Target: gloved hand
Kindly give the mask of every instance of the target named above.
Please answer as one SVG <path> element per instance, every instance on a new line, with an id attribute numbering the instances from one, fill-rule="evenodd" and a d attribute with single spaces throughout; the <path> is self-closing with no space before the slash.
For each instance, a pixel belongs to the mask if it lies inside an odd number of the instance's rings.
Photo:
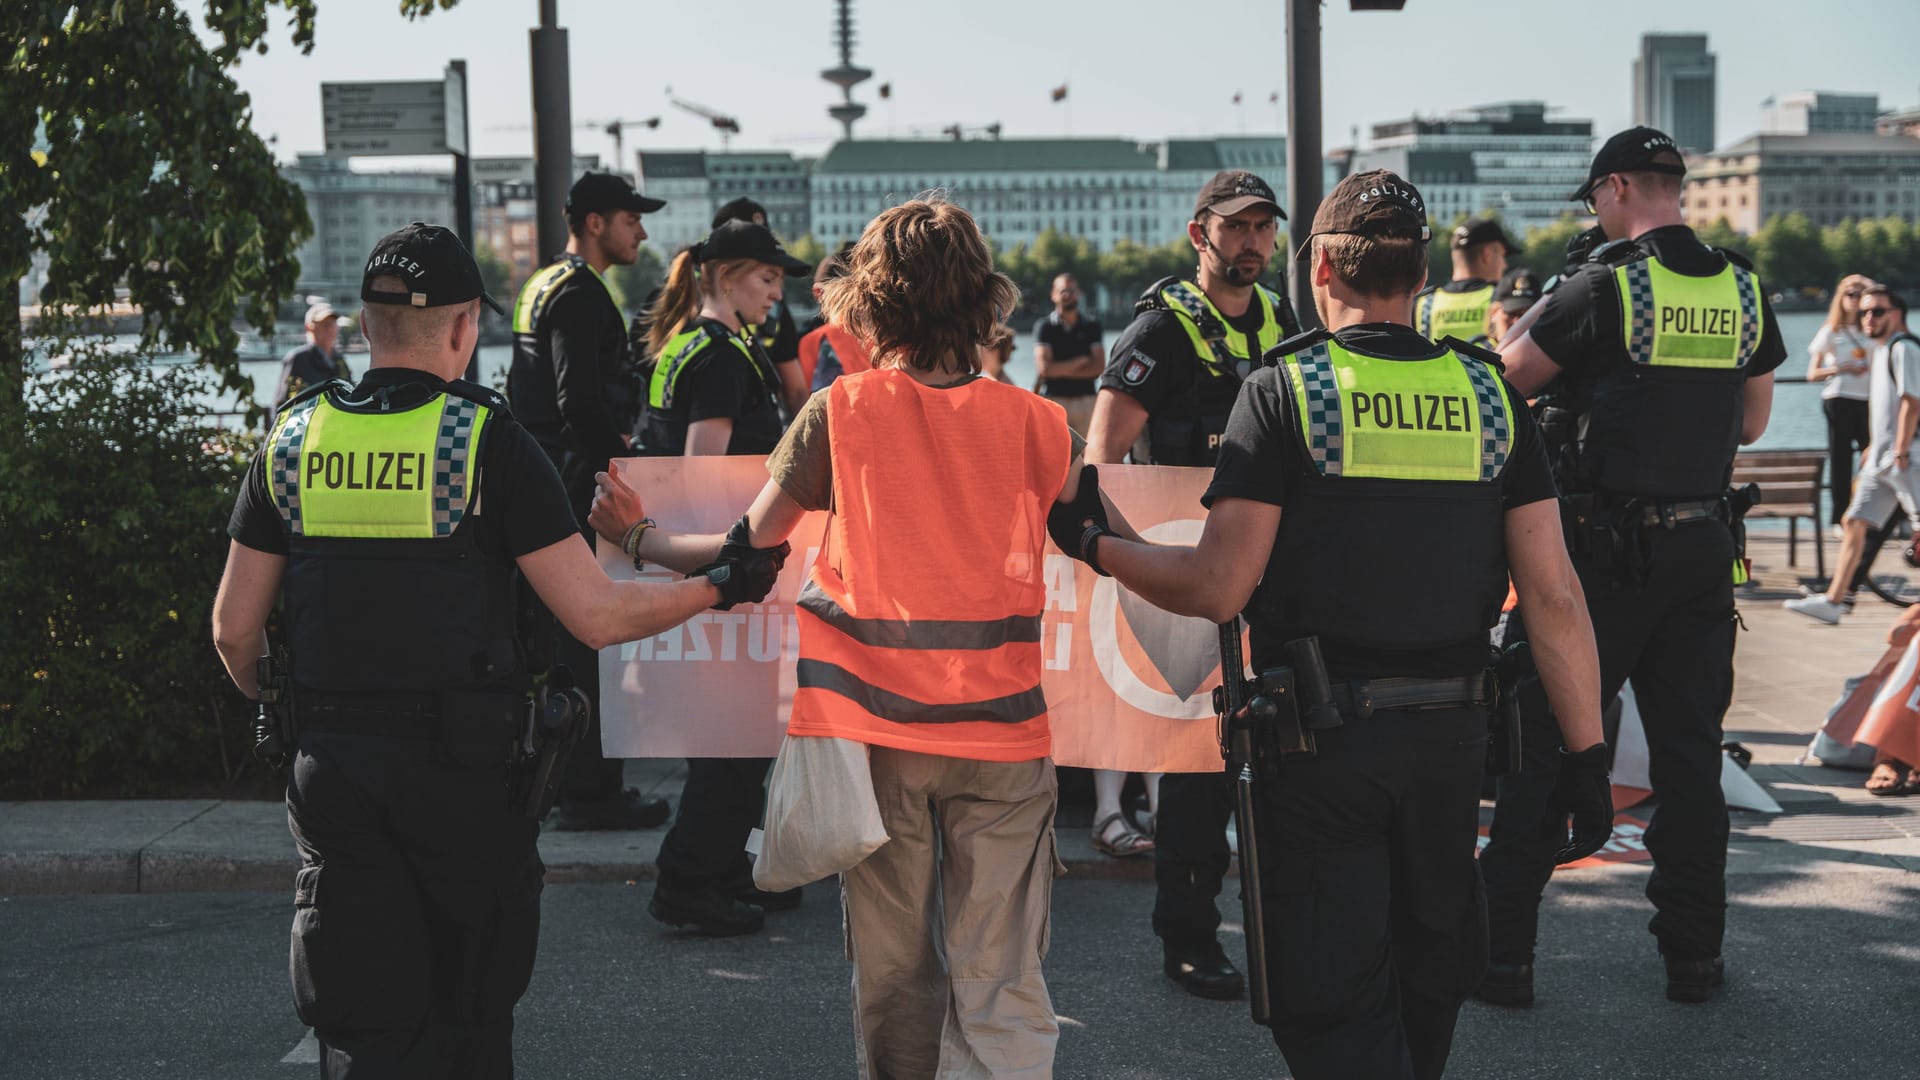
<path id="1" fill-rule="evenodd" d="M 1560 751 L 1559 773 L 1550 797 L 1550 809 L 1556 821 L 1563 815 L 1571 816 L 1571 837 L 1555 855 L 1555 865 L 1563 865 L 1592 855 L 1608 842 L 1612 833 L 1613 810 L 1608 762 L 1609 747 L 1602 742 L 1579 752 Z"/>
<path id="2" fill-rule="evenodd" d="M 688 576 L 706 576 L 721 591 L 722 601 L 714 606 L 717 610 L 728 610 L 736 603 L 759 603 L 772 590 L 792 546 L 787 541 L 766 549 L 751 546 L 748 520 L 744 515 L 728 530 L 718 559 Z"/>
<path id="3" fill-rule="evenodd" d="M 1047 526 L 1050 537 L 1063 553 L 1086 562 L 1098 575 L 1109 576 L 1095 558 L 1095 542 L 1100 536 L 1113 535 L 1100 493 L 1096 466 L 1087 464 L 1082 467 L 1075 499 L 1067 503 L 1055 502 L 1049 512 Z"/>

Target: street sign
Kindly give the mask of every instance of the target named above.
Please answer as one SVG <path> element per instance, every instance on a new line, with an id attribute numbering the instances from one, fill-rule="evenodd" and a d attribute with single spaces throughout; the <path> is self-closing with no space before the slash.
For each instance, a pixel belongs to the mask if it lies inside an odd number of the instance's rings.
<path id="1" fill-rule="evenodd" d="M 415 156 L 448 153 L 450 149 L 448 135 L 447 81 L 427 81 L 342 83 L 322 83 L 325 152 L 328 156 L 393 155 Z"/>
<path id="2" fill-rule="evenodd" d="M 444 84 L 444 140 L 447 148 L 451 153 L 468 154 L 467 137 L 465 72 L 463 63 L 459 68 L 451 65 L 446 69 Z"/>

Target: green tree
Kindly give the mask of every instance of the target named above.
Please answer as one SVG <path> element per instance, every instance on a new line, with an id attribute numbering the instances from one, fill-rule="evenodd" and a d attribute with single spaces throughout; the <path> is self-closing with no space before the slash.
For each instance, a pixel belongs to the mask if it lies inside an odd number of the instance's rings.
<path id="1" fill-rule="evenodd" d="M 638 250 L 636 261 L 632 265 L 611 265 L 604 277 L 613 300 L 617 307 L 630 316 L 636 313 L 655 289 L 665 283 L 666 271 L 658 254 L 644 244 Z"/>
<path id="2" fill-rule="evenodd" d="M 513 267 L 509 261 L 488 244 L 483 241 L 477 243 L 473 252 L 475 260 L 481 270 L 484 286 L 489 294 L 510 308 L 518 291 L 518 282 L 513 281 Z"/>
<path id="3" fill-rule="evenodd" d="M 813 277 L 809 274 L 796 277 L 788 277 L 785 283 L 784 297 L 790 308 L 810 309 L 815 306 L 811 290 Z M 817 268 L 819 263 L 828 253 L 823 243 L 811 234 L 807 234 L 785 246 L 789 254 L 810 264 Z"/>
<path id="4" fill-rule="evenodd" d="M 1750 238 L 1736 231 L 1725 217 L 1720 217 L 1705 225 L 1695 229 L 1695 234 L 1702 243 L 1715 248 L 1729 251 L 1751 260 L 1754 256 L 1755 247 Z"/>
<path id="5" fill-rule="evenodd" d="M 1804 288 L 1830 288 L 1836 278 L 1835 265 L 1821 233 L 1803 213 L 1795 212 L 1769 218 L 1751 239 L 1754 261 L 1763 282 L 1770 290 L 1782 292 Z"/>
<path id="6" fill-rule="evenodd" d="M 1526 267 L 1540 280 L 1562 272 L 1567 266 L 1567 245 L 1586 228 L 1585 224 L 1571 213 L 1563 213 L 1553 224 L 1528 229 L 1522 243 L 1522 251 L 1511 260 Z"/>

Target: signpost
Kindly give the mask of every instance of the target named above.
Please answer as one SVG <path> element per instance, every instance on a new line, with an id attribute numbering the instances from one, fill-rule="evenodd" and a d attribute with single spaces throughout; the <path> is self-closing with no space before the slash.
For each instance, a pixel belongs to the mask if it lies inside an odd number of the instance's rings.
<path id="1" fill-rule="evenodd" d="M 321 87 L 325 154 L 332 157 L 453 155 L 454 231 L 469 248 L 473 248 L 472 185 L 467 116 L 466 61 L 452 60 L 441 80 L 323 83 Z M 468 378 L 477 378 L 477 354 L 469 363 Z"/>

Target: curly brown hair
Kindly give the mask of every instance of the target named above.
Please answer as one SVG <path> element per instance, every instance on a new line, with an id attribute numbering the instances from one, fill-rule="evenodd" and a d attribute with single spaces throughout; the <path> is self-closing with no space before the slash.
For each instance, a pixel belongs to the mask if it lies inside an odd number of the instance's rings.
<path id="1" fill-rule="evenodd" d="M 994 270 L 986 241 L 970 214 L 936 194 L 927 194 L 882 212 L 871 222 L 846 258 L 847 273 L 822 285 L 821 310 L 827 320 L 848 330 L 870 346 L 874 366 L 909 365 L 923 371 L 978 372 L 978 347 L 991 341 L 1002 317 L 1012 312 L 1019 293 L 1011 278 Z"/>

